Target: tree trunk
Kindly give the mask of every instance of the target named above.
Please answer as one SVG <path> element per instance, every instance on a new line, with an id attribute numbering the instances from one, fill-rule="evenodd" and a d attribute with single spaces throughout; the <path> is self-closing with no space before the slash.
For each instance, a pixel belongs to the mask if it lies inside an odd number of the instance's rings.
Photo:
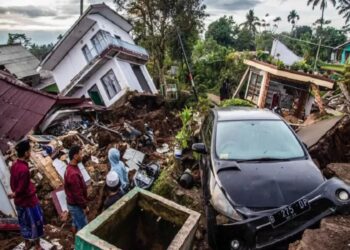
<path id="1" fill-rule="evenodd" d="M 315 101 L 318 107 L 319 107 L 320 113 L 322 115 L 326 114 L 325 108 L 322 97 L 321 96 L 319 88 L 316 84 L 312 83 L 311 84 L 311 88 L 314 93 L 315 97 Z"/>

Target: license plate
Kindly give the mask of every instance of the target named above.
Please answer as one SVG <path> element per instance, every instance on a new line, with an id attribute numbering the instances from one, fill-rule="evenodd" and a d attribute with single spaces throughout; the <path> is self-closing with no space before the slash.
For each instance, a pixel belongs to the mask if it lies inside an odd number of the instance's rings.
<path id="1" fill-rule="evenodd" d="M 279 211 L 269 216 L 270 223 L 271 223 L 273 227 L 277 227 L 285 223 L 286 222 L 291 220 L 305 212 L 311 209 L 308 200 L 306 199 L 302 199 L 295 202 L 290 205 L 285 207 Z"/>

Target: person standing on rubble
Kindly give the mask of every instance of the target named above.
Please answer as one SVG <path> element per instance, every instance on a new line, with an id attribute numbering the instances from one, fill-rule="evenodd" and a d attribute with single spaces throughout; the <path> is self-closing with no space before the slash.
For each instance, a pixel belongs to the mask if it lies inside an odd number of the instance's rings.
<path id="1" fill-rule="evenodd" d="M 125 193 L 128 191 L 129 187 L 128 172 L 126 168 L 124 163 L 120 160 L 120 154 L 119 150 L 115 148 L 111 148 L 108 153 L 108 158 L 111 165 L 111 170 L 116 172 L 117 173 L 121 183 L 121 188 Z"/>
<path id="2" fill-rule="evenodd" d="M 43 213 L 36 193 L 36 189 L 30 178 L 30 174 L 28 162 L 30 158 L 31 150 L 30 142 L 26 140 L 17 144 L 15 148 L 16 149 L 18 158 L 11 168 L 10 186 L 13 192 L 7 196 L 14 201 L 18 217 L 18 221 L 22 237 L 25 239 L 25 249 L 30 249 L 34 242 L 36 250 L 42 249 L 40 245 L 40 238 L 43 237 L 44 233 L 43 227 L 44 223 Z"/>
<path id="3" fill-rule="evenodd" d="M 103 210 L 104 208 L 104 210 L 108 208 L 120 199 L 124 194 L 123 190 L 121 190 L 121 183 L 118 174 L 114 171 L 112 170 L 107 174 L 106 179 L 106 185 L 108 193 L 108 195 L 104 203 Z"/>
<path id="4" fill-rule="evenodd" d="M 78 166 L 82 159 L 82 151 L 80 146 L 75 145 L 70 148 L 69 155 L 70 162 L 67 167 L 64 177 L 64 187 L 67 199 L 67 204 L 70 215 L 71 214 L 73 222 L 73 232 L 75 233 L 84 227 L 88 223 L 87 216 L 89 212 L 89 208 L 87 206 L 88 201 L 87 194 L 87 187 L 85 183 L 84 179 Z"/>

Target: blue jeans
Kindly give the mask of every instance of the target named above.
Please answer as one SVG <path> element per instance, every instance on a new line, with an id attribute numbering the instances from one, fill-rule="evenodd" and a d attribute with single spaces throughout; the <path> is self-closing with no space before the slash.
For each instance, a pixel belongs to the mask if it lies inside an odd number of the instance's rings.
<path id="1" fill-rule="evenodd" d="M 73 226 L 79 231 L 81 229 L 88 223 L 86 216 L 82 208 L 78 206 L 74 206 L 67 204 L 68 208 L 69 211 L 72 217 L 73 222 Z"/>

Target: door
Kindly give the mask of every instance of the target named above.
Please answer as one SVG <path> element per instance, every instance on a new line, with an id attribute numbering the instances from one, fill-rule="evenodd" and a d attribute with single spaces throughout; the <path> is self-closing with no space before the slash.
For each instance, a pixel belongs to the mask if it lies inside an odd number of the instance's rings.
<path id="1" fill-rule="evenodd" d="M 136 76 L 139 83 L 141 87 L 144 92 L 152 93 L 147 81 L 140 67 L 141 66 L 135 65 L 131 65 L 135 75 Z"/>
<path id="2" fill-rule="evenodd" d="M 105 106 L 103 105 L 105 105 L 103 100 L 97 87 L 96 85 L 97 84 L 93 85 L 93 87 L 88 90 L 88 93 L 93 102 L 97 105 Z"/>

